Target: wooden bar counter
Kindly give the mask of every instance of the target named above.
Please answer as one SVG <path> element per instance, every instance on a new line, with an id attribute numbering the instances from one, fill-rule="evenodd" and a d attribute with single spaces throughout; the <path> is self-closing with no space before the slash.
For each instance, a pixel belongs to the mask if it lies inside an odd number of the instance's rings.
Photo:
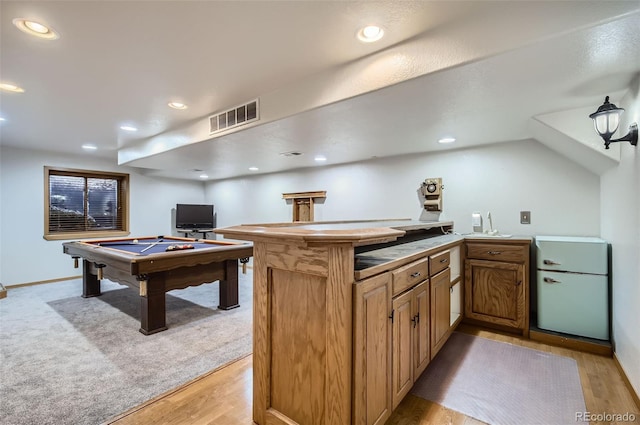
<path id="1" fill-rule="evenodd" d="M 291 223 L 244 225 L 215 229 L 226 238 L 253 241 L 254 294 L 253 419 L 258 425 L 277 424 L 327 425 L 352 423 L 353 360 L 353 296 L 355 247 L 392 242 L 405 235 L 408 229 L 423 228 L 452 228 L 452 223 L 426 223 L 407 220 L 381 220 L 374 221 Z"/>

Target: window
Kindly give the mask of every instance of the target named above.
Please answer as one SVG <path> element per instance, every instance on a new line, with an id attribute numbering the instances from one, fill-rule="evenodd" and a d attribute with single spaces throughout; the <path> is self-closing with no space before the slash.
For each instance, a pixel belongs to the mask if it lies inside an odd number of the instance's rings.
<path id="1" fill-rule="evenodd" d="M 129 212 L 128 208 L 129 192 L 129 174 L 66 169 L 45 167 L 44 239 L 51 240 L 129 235 Z"/>

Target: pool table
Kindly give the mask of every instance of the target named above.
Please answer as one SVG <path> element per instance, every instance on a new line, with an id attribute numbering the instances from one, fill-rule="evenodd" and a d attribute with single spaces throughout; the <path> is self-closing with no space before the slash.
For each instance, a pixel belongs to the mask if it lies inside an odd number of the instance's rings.
<path id="1" fill-rule="evenodd" d="M 253 246 L 249 243 L 239 243 L 228 241 L 206 240 L 169 236 L 109 239 L 67 242 L 63 243 L 63 252 L 73 257 L 76 268 L 80 258 L 83 258 L 83 297 L 92 297 L 101 295 L 100 280 L 104 278 L 138 289 L 140 297 L 140 332 L 147 335 L 167 330 L 165 312 L 165 293 L 174 289 L 181 289 L 219 280 L 219 309 L 227 310 L 239 307 L 238 286 L 238 259 L 244 265 L 253 254 Z"/>

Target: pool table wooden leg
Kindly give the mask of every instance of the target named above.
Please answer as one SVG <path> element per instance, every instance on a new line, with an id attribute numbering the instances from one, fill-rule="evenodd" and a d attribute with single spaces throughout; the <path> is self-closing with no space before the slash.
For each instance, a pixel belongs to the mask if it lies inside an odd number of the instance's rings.
<path id="1" fill-rule="evenodd" d="M 154 276 L 153 280 L 147 283 L 147 291 L 146 296 L 140 296 L 141 308 L 141 326 L 139 331 L 145 335 L 153 334 L 167 329 L 166 322 L 166 305 L 164 281 L 160 276 Z"/>
<path id="2" fill-rule="evenodd" d="M 218 306 L 219 309 L 228 310 L 239 307 L 238 280 L 238 262 L 235 258 L 234 260 L 224 260 L 225 274 L 225 279 L 219 281 L 219 300 L 220 304 Z"/>
<path id="3" fill-rule="evenodd" d="M 97 275 L 94 274 L 94 270 L 93 263 L 83 258 L 83 290 L 82 297 L 85 298 L 93 297 L 101 295 L 101 291 L 100 280 L 97 279 Z"/>

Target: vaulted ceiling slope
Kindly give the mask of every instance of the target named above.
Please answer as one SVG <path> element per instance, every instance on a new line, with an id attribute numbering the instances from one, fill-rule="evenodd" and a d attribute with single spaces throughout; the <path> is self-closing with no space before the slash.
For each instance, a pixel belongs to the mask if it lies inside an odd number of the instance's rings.
<path id="1" fill-rule="evenodd" d="M 533 117 L 584 108 L 596 109 L 606 94 L 619 101 L 640 69 L 640 1 L 428 1 L 345 2 L 316 1 L 284 2 L 76 1 L 36 2 L 3 0 L 0 4 L 0 79 L 24 87 L 25 93 L 0 93 L 0 141 L 2 145 L 78 154 L 83 144 L 94 144 L 98 149 L 84 154 L 108 157 L 119 164 L 137 167 L 150 175 L 195 179 L 204 173 L 212 180 L 316 166 L 315 156 L 325 156 L 324 164 L 336 164 L 382 157 L 526 139 L 541 135 L 528 124 Z M 211 136 L 208 116 L 258 98 L 260 118 L 252 123 Z M 12 25 L 13 18 L 35 19 L 53 27 L 61 36 L 53 41 L 32 38 Z M 386 35 L 376 43 L 361 43 L 354 35 L 367 23 L 382 26 Z M 166 103 L 177 100 L 188 105 L 186 110 L 171 110 Z M 441 146 L 436 140 L 446 136 L 456 137 L 456 143 Z M 129 134 L 118 127 L 126 123 L 139 129 Z M 592 126 L 587 117 L 574 120 L 577 126 Z M 298 156 L 281 155 L 293 151 L 303 153 Z"/>

